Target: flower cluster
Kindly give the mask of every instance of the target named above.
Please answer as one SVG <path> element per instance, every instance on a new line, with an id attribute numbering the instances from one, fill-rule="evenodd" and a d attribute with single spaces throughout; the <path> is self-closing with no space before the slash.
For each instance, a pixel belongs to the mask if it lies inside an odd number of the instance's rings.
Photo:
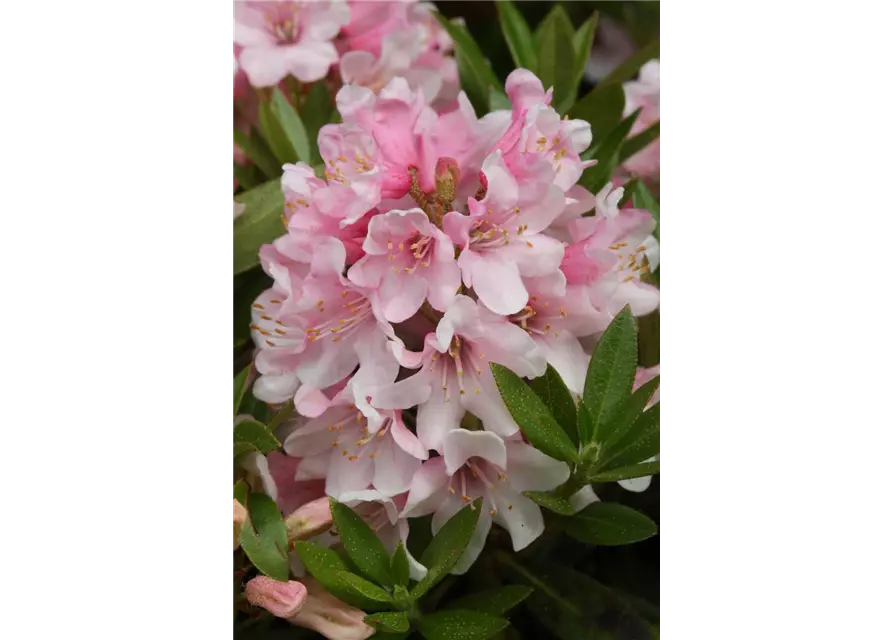
<path id="1" fill-rule="evenodd" d="M 299 417 L 290 423 L 284 451 L 256 462 L 280 505 L 294 489 L 313 483 L 318 490 L 354 507 L 392 549 L 409 534 L 406 518 L 432 514 L 435 532 L 464 505 L 482 496 L 484 505 L 474 538 L 455 571 L 466 571 L 477 556 L 494 521 L 510 533 L 515 551 L 525 547 L 544 531 L 541 510 L 522 492 L 551 490 L 568 479 L 569 467 L 528 445 L 501 399 L 489 367 L 496 362 L 526 378 L 539 377 L 551 363 L 575 394 L 581 393 L 589 356 L 581 339 L 601 333 L 624 305 L 640 316 L 658 308 L 658 290 L 646 281 L 654 260 L 653 219 L 647 211 L 618 207 L 623 191 L 610 185 L 596 195 L 576 184 L 588 163 L 580 158 L 592 140 L 587 122 L 563 118 L 550 106 L 552 93 L 531 72 L 519 68 L 508 77 L 505 88 L 513 108 L 477 117 L 463 92 L 455 109 L 438 114 L 425 87 L 396 77 L 377 91 L 349 84 L 336 95 L 342 124 L 323 126 L 318 141 L 326 172 L 319 178 L 307 164 L 285 165 L 282 178 L 287 232 L 260 252 L 262 267 L 275 283 L 254 302 L 251 329 L 257 350 L 255 396 L 271 405 L 293 400 Z M 381 42 L 352 17 L 352 40 Z M 596 499 L 589 487 L 571 500 L 579 508 Z M 425 568 L 410 558 L 413 575 L 424 575 Z"/>
<path id="2" fill-rule="evenodd" d="M 638 109 L 642 109 L 630 132 L 631 136 L 637 135 L 660 120 L 660 60 L 651 60 L 640 68 L 639 79 L 624 83 L 625 103 L 624 118 L 630 115 Z M 640 176 L 653 185 L 660 185 L 660 153 L 659 140 L 655 140 L 646 147 L 626 160 L 623 165 L 626 172 Z"/>

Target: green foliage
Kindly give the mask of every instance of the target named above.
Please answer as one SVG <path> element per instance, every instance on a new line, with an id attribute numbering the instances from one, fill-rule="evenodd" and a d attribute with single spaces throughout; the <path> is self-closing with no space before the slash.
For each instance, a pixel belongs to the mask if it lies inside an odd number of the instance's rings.
<path id="1" fill-rule="evenodd" d="M 271 242 L 283 233 L 282 217 L 284 205 L 284 201 L 280 186 L 280 182 L 278 178 L 234 197 L 236 201 L 245 204 L 246 208 L 234 222 L 234 236 L 233 240 L 234 256 L 234 274 L 240 274 L 259 264 L 258 251 L 261 245 Z"/>
<path id="2" fill-rule="evenodd" d="M 255 129 L 251 129 L 247 135 L 238 129 L 234 127 L 234 141 L 242 150 L 245 155 L 254 165 L 260 169 L 266 179 L 278 179 L 281 174 L 281 167 L 278 161 L 269 148 L 267 144 L 258 133 Z"/>
<path id="3" fill-rule="evenodd" d="M 312 88 L 305 97 L 300 108 L 300 116 L 305 128 L 310 144 L 310 158 L 309 163 L 314 166 L 319 165 L 322 161 L 317 142 L 320 129 L 325 125 L 329 123 L 335 110 L 332 98 L 325 84 L 321 82 L 313 83 Z"/>
<path id="4" fill-rule="evenodd" d="M 482 499 L 478 497 L 476 501 L 458 511 L 440 530 L 433 538 L 423 553 L 420 559 L 421 564 L 426 567 L 428 571 L 426 575 L 410 592 L 411 596 L 417 599 L 442 580 L 454 567 L 467 547 L 479 519 Z"/>
<path id="5" fill-rule="evenodd" d="M 596 147 L 590 159 L 599 161 L 595 166 L 587 168 L 581 177 L 579 183 L 592 192 L 596 193 L 609 182 L 619 163 L 620 150 L 640 111 L 637 110 L 618 124 Z"/>
<path id="6" fill-rule="evenodd" d="M 506 42 L 510 50 L 513 59 L 517 67 L 532 70 L 536 70 L 536 61 L 531 31 L 525 19 L 510 0 L 501 0 L 495 3 L 498 11 L 500 26 Z"/>
<path id="7" fill-rule="evenodd" d="M 495 615 L 502 615 L 519 604 L 531 594 L 534 589 L 521 585 L 510 585 L 471 594 L 449 603 L 449 608 L 480 612 Z"/>
<path id="8" fill-rule="evenodd" d="M 640 182 L 635 185 L 632 196 L 633 200 L 633 206 L 651 212 L 656 224 L 653 234 L 659 241 L 660 235 L 660 217 L 659 202 L 651 193 L 645 185 Z"/>
<path id="9" fill-rule="evenodd" d="M 252 418 L 245 418 L 238 423 L 234 428 L 234 449 L 237 455 L 250 451 L 255 451 L 265 454 L 279 448 L 281 444 L 264 424 Z"/>
<path id="10" fill-rule="evenodd" d="M 466 93 L 477 114 L 481 116 L 488 112 L 490 91 L 490 86 L 501 90 L 502 86 L 477 44 L 464 25 L 450 21 L 437 12 L 435 16 L 453 39 L 462 88 Z"/>
<path id="11" fill-rule="evenodd" d="M 375 629 L 390 633 L 401 633 L 409 630 L 409 621 L 405 612 L 383 612 L 365 616 L 364 621 Z"/>
<path id="12" fill-rule="evenodd" d="M 545 88 L 553 87 L 553 99 L 552 104 L 560 114 L 565 113 L 567 109 L 575 100 L 576 87 L 574 83 L 575 67 L 572 63 L 576 57 L 573 47 L 574 30 L 566 13 L 561 5 L 556 4 L 541 26 L 541 38 L 538 42 L 537 72 Z"/>
<path id="13" fill-rule="evenodd" d="M 272 578 L 281 581 L 288 581 L 289 567 L 287 558 L 288 546 L 286 529 L 279 509 L 271 498 L 261 493 L 249 494 L 248 501 L 249 520 L 243 527 L 240 536 L 240 543 L 247 556 L 257 569 Z"/>
<path id="14" fill-rule="evenodd" d="M 650 60 L 660 58 L 659 38 L 654 40 L 634 53 L 628 58 L 614 69 L 602 82 L 602 84 L 620 83 L 636 77 L 641 67 Z"/>
<path id="15" fill-rule="evenodd" d="M 402 540 L 398 544 L 390 560 L 390 574 L 395 586 L 407 587 L 409 580 L 409 563 L 407 553 Z"/>
<path id="16" fill-rule="evenodd" d="M 310 140 L 305 125 L 296 111 L 277 87 L 273 92 L 270 108 L 284 139 L 283 144 L 287 144 L 291 150 L 289 157 L 295 156 L 297 160 L 307 162 L 311 161 Z"/>
<path id="17" fill-rule="evenodd" d="M 253 365 L 247 365 L 239 374 L 234 377 L 234 416 L 238 414 L 244 396 L 249 386 L 249 376 Z"/>
<path id="18" fill-rule="evenodd" d="M 579 438 L 577 430 L 577 411 L 570 392 L 558 373 L 551 365 L 547 365 L 546 373 L 542 376 L 530 381 L 530 386 L 543 402 L 551 414 L 562 428 L 575 447 L 579 445 Z"/>
<path id="19" fill-rule="evenodd" d="M 548 492 L 538 491 L 525 491 L 523 494 L 541 506 L 553 512 L 563 515 L 572 515 L 574 511 L 572 506 L 568 500 Z"/>
<path id="20" fill-rule="evenodd" d="M 659 461 L 652 461 L 621 467 L 613 468 L 609 471 L 599 471 L 592 476 L 592 482 L 614 482 L 622 480 L 654 475 L 658 474 L 660 465 Z"/>
<path id="21" fill-rule="evenodd" d="M 627 139 L 621 147 L 619 154 L 619 160 L 621 163 L 643 149 L 659 137 L 660 129 L 659 120 L 640 133 Z M 611 87 L 617 85 L 607 85 Z"/>
<path id="22" fill-rule="evenodd" d="M 418 621 L 419 630 L 426 640 L 485 640 L 492 637 L 508 626 L 508 620 L 476 611 L 460 610 L 446 610 L 424 616 Z"/>
<path id="23" fill-rule="evenodd" d="M 338 531 L 343 546 L 352 562 L 368 577 L 382 585 L 392 585 L 394 582 L 391 576 L 389 556 L 378 537 L 359 515 L 347 506 L 330 499 L 331 512 L 334 524 Z"/>
<path id="24" fill-rule="evenodd" d="M 625 105 L 625 95 L 621 85 L 605 85 L 599 84 L 571 107 L 568 113 L 570 118 L 586 120 L 591 125 L 593 144 L 582 156 L 586 159 L 591 159 L 602 141 L 615 129 L 622 119 Z"/>
<path id="25" fill-rule="evenodd" d="M 575 95 L 585 71 L 586 63 L 590 56 L 599 16 L 598 12 L 594 12 L 579 29 L 578 28 L 573 37 L 573 46 L 575 54 L 574 71 L 574 91 Z"/>
<path id="26" fill-rule="evenodd" d="M 592 544 L 606 546 L 624 545 L 647 539 L 657 533 L 657 527 L 647 516 L 633 509 L 617 503 L 595 502 L 574 516 L 564 520 L 565 530 L 572 536 L 580 541 Z"/>

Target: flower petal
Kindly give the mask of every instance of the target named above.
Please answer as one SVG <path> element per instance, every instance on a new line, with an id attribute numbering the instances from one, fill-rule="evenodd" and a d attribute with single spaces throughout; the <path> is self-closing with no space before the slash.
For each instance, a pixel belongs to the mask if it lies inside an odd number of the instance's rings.
<path id="1" fill-rule="evenodd" d="M 465 429 L 455 429 L 447 434 L 443 440 L 443 456 L 445 463 L 446 474 L 453 475 L 472 457 L 477 457 L 488 461 L 502 469 L 505 469 L 507 460 L 506 445 L 502 438 L 493 433 L 485 431 L 469 431 Z"/>

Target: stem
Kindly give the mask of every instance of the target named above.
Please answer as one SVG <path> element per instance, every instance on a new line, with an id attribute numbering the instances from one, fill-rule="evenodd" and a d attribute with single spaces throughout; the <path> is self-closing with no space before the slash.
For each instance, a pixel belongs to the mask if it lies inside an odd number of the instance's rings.
<path id="1" fill-rule="evenodd" d="M 530 584 L 558 602 L 576 615 L 581 615 L 581 612 L 547 584 L 531 572 L 525 567 L 514 560 L 512 556 L 501 550 L 497 550 L 494 554 L 495 558 L 503 564 L 516 572 L 526 579 Z"/>

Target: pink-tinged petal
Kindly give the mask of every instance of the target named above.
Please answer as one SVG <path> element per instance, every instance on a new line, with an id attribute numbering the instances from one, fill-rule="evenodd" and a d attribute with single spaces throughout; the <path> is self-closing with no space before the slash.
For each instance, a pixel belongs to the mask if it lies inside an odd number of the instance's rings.
<path id="1" fill-rule="evenodd" d="M 550 457 L 531 446 L 520 442 L 513 442 L 506 445 L 508 461 L 508 468 L 509 483 L 516 492 L 531 491 L 549 491 L 562 484 L 569 478 L 570 470 L 567 464 Z"/>
<path id="2" fill-rule="evenodd" d="M 524 285 L 517 264 L 496 256 L 480 254 L 465 249 L 460 256 L 458 261 L 467 285 L 473 287 L 479 298 L 489 309 L 501 315 L 509 315 L 519 312 L 525 305 L 528 299 L 528 294 Z"/>
<path id="3" fill-rule="evenodd" d="M 478 336 L 482 334 L 483 328 L 480 322 L 477 304 L 469 297 L 462 295 L 457 295 L 451 305 L 446 311 L 438 324 L 436 332 L 437 343 L 442 353 L 447 351 L 455 334 L 459 333 L 466 337 L 473 336 Z"/>
<path id="4" fill-rule="evenodd" d="M 472 385 L 466 384 L 468 392 L 461 396 L 461 402 L 464 408 L 481 419 L 486 429 L 504 437 L 517 433 L 518 427 L 507 410 L 489 370 L 482 370 L 482 374 L 474 379 L 473 383 L 481 392 L 471 390 Z"/>
<path id="5" fill-rule="evenodd" d="M 443 439 L 443 456 L 446 466 L 446 472 L 450 475 L 455 474 L 471 457 L 477 457 L 488 461 L 503 469 L 506 469 L 506 444 L 500 437 L 493 433 L 485 431 L 470 431 L 463 429 L 457 429 L 448 433 Z"/>
<path id="6" fill-rule="evenodd" d="M 501 151 L 497 150 L 487 156 L 483 163 L 482 170 L 486 177 L 488 185 L 487 192 L 482 204 L 493 211 L 503 211 L 514 206 L 519 198 L 519 185 L 506 164 Z"/>
<path id="7" fill-rule="evenodd" d="M 590 145 L 592 141 L 592 136 L 591 125 L 584 120 L 570 120 L 562 122 L 562 134 L 570 139 L 573 150 L 578 154 L 583 153 Z"/>
<path id="8" fill-rule="evenodd" d="M 343 83 L 348 84 L 353 83 L 366 84 L 371 80 L 375 71 L 375 64 L 376 60 L 375 56 L 370 53 L 363 51 L 350 51 L 341 56 L 339 67 Z"/>
<path id="9" fill-rule="evenodd" d="M 464 411 L 461 400 L 466 397 L 460 395 L 455 375 L 450 375 L 446 377 L 446 390 L 443 390 L 439 379 L 435 380 L 430 396 L 427 401 L 419 405 L 416 426 L 417 436 L 427 450 L 433 450 L 440 451 L 443 439 L 451 430 L 459 428 Z"/>
<path id="10" fill-rule="evenodd" d="M 405 492 L 409 490 L 413 476 L 422 464 L 419 459 L 405 452 L 390 438 L 386 436 L 376 451 L 376 456 L 374 460 L 374 476 L 372 482 L 373 486 L 387 496 L 394 496 Z"/>
<path id="11" fill-rule="evenodd" d="M 587 485 L 581 489 L 570 497 L 569 500 L 575 514 L 582 510 L 590 504 L 599 501 L 598 497 L 595 493 L 591 485 Z"/>
<path id="12" fill-rule="evenodd" d="M 311 274 L 318 277 L 339 275 L 343 272 L 346 260 L 346 251 L 342 242 L 336 238 L 329 237 L 319 239 L 313 250 L 311 265 Z"/>
<path id="13" fill-rule="evenodd" d="M 290 57 L 285 47 L 269 47 L 247 46 L 242 52 L 240 59 L 242 68 L 245 72 L 252 86 L 257 87 L 272 87 L 276 85 L 289 75 Z"/>
<path id="14" fill-rule="evenodd" d="M 299 463 L 298 459 L 276 452 L 272 452 L 267 455 L 268 468 L 278 490 L 275 498 L 280 510 L 287 515 L 304 505 L 325 495 L 325 483 L 321 480 L 312 480 L 296 481 L 297 468 Z"/>
<path id="15" fill-rule="evenodd" d="M 660 256 L 659 244 L 657 240 L 653 235 L 649 235 L 643 243 L 646 248 L 645 252 L 652 274 L 656 270 L 659 265 L 659 254 Z"/>
<path id="16" fill-rule="evenodd" d="M 568 331 L 561 331 L 555 332 L 559 335 L 550 334 L 541 337 L 538 343 L 540 351 L 547 361 L 556 370 L 571 392 L 578 395 L 582 393 L 589 360 L 578 339 Z"/>
<path id="17" fill-rule="evenodd" d="M 513 262 L 522 276 L 527 277 L 545 276 L 556 272 L 560 267 L 564 254 L 564 243 L 541 234 L 527 236 L 522 236 L 524 242 L 513 242 L 501 248 L 499 252 L 501 259 Z"/>
<path id="18" fill-rule="evenodd" d="M 297 482 L 322 481 L 322 493 L 325 493 L 325 480 L 327 476 L 330 464 L 331 457 L 330 453 L 327 449 L 323 453 L 301 458 L 295 470 L 294 480 Z"/>
<path id="19" fill-rule="evenodd" d="M 471 216 L 465 215 L 455 211 L 451 211 L 446 214 L 443 219 L 443 229 L 449 237 L 457 246 L 464 247 L 469 243 L 469 233 L 475 221 Z"/>
<path id="20" fill-rule="evenodd" d="M 514 551 L 519 551 L 525 548 L 544 532 L 544 523 L 539 506 L 528 498 L 503 486 L 498 495 L 500 500 L 494 520 L 510 533 Z"/>
<path id="21" fill-rule="evenodd" d="M 485 508 L 481 514 L 468 545 L 457 563 L 451 572 L 453 575 L 463 575 L 469 570 L 485 547 L 488 535 L 492 526 L 493 519 Z"/>
<path id="22" fill-rule="evenodd" d="M 276 39 L 267 31 L 263 11 L 245 2 L 235 2 L 234 7 L 234 44 L 241 48 L 250 46 L 271 47 L 275 45 Z"/>
<path id="23" fill-rule="evenodd" d="M 425 301 L 427 290 L 427 285 L 424 279 L 413 274 L 397 273 L 388 272 L 385 276 L 381 286 L 377 292 L 385 318 L 390 322 L 399 323 L 408 319 L 416 313 Z"/>
<path id="24" fill-rule="evenodd" d="M 505 86 L 506 92 L 515 110 L 526 110 L 536 104 L 545 102 L 546 98 L 545 91 L 542 83 L 536 75 L 527 69 L 519 68 L 511 72 L 506 80 Z"/>
<path id="25" fill-rule="evenodd" d="M 403 451 L 420 460 L 426 460 L 429 456 L 428 452 L 422 444 L 416 435 L 411 432 L 405 425 L 403 421 L 401 411 L 396 411 L 390 431 L 394 441 Z"/>
<path id="26" fill-rule="evenodd" d="M 371 459 L 366 455 L 350 460 L 353 456 L 347 447 L 353 443 L 345 443 L 345 448 L 339 447 L 333 451 L 329 469 L 326 480 L 326 493 L 341 501 L 344 494 L 365 489 L 371 484 L 374 476 L 375 459 Z"/>
<path id="27" fill-rule="evenodd" d="M 633 280 L 616 282 L 613 286 L 603 281 L 596 283 L 594 291 L 600 294 L 607 289 L 610 293 L 605 302 L 605 309 L 614 316 L 618 313 L 628 304 L 633 314 L 638 317 L 651 313 L 659 307 L 660 291 L 655 287 L 634 279 Z"/>
<path id="28" fill-rule="evenodd" d="M 301 10 L 303 12 L 301 24 L 301 37 L 316 40 L 332 40 L 338 35 L 341 28 L 349 23 L 351 11 L 347 3 L 341 0 L 326 1 L 316 1 L 305 3 Z"/>
<path id="29" fill-rule="evenodd" d="M 331 399 L 321 390 L 315 387 L 308 385 L 303 385 L 294 396 L 295 408 L 300 415 L 313 418 L 320 416 L 331 407 L 332 403 Z"/>
<path id="30" fill-rule="evenodd" d="M 489 316 L 489 321 L 484 323 L 484 332 L 481 344 L 487 359 L 506 366 L 522 377 L 534 378 L 543 375 L 546 369 L 546 360 L 540 352 L 536 341 L 523 329 L 498 317 Z"/>
<path id="31" fill-rule="evenodd" d="M 629 491 L 638 493 L 643 492 L 648 489 L 651 483 L 651 476 L 641 477 L 621 480 L 617 483 L 625 489 Z"/>
<path id="32" fill-rule="evenodd" d="M 272 374 L 262 375 L 258 378 L 253 387 L 254 396 L 261 401 L 272 404 L 278 404 L 283 403 L 294 397 L 298 390 L 299 382 L 297 377 L 294 373 L 288 372 L 281 374 Z"/>
<path id="33" fill-rule="evenodd" d="M 353 344 L 357 341 L 363 339 L 370 339 L 372 331 L 365 331 L 358 329 L 347 335 L 344 340 L 339 343 L 332 343 L 327 337 L 315 341 L 304 351 L 303 355 L 296 367 L 297 374 L 304 384 L 310 384 L 319 388 L 325 388 L 335 384 L 347 377 L 355 368 L 359 362 Z M 373 331 L 380 331 L 377 327 L 373 326 Z"/>
<path id="34" fill-rule="evenodd" d="M 434 513 L 449 494 L 448 489 L 449 476 L 445 473 L 445 464 L 442 457 L 436 457 L 424 462 L 414 475 L 410 487 L 406 503 L 401 513 L 401 517 L 416 517 Z"/>
<path id="35" fill-rule="evenodd" d="M 524 225 L 527 236 L 539 233 L 548 228 L 562 212 L 565 202 L 564 192 L 553 184 L 544 184 L 530 180 L 521 183 L 518 204 L 520 212 L 513 220 L 513 224 Z"/>
<path id="36" fill-rule="evenodd" d="M 308 41 L 289 47 L 279 47 L 287 50 L 288 60 L 288 69 L 290 73 L 302 82 L 313 82 L 324 78 L 332 65 L 336 63 L 338 59 L 337 51 L 331 42 Z"/>
<path id="37" fill-rule="evenodd" d="M 638 368 L 635 377 L 633 389 L 634 391 L 651 380 L 660 375 L 660 366 L 659 364 L 649 368 Z M 660 388 L 658 387 L 651 398 L 648 406 L 651 406 L 659 401 Z"/>
<path id="38" fill-rule="evenodd" d="M 372 405 L 380 409 L 407 409 L 425 403 L 432 394 L 432 385 L 436 383 L 428 372 L 423 369 L 412 376 L 376 390 L 372 397 Z"/>
<path id="39" fill-rule="evenodd" d="M 331 450 L 333 438 L 327 427 L 332 423 L 330 415 L 324 414 L 318 418 L 311 419 L 288 435 L 283 444 L 283 449 L 287 454 L 297 457 L 306 457 L 326 452 Z"/>

